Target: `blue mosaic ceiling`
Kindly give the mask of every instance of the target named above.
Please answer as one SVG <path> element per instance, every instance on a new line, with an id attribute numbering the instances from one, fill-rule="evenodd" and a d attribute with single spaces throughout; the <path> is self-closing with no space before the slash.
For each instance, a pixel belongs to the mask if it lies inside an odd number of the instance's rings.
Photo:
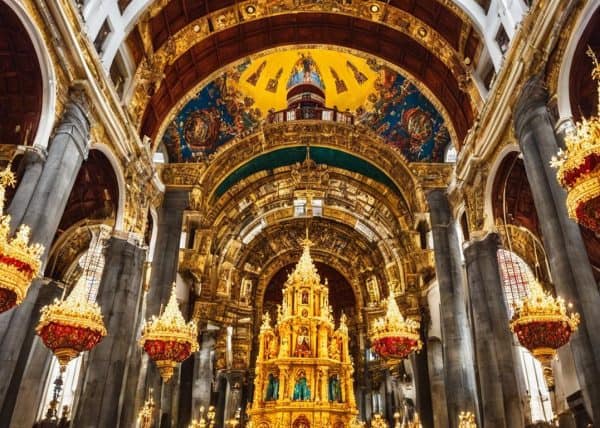
<path id="1" fill-rule="evenodd" d="M 445 150 L 450 141 L 450 136 L 442 116 L 418 88 L 403 76 L 382 65 L 350 54 L 329 63 L 324 63 L 323 55 L 311 50 L 296 51 L 296 58 L 306 55 L 313 55 L 323 80 L 321 84 L 327 91 L 326 105 L 340 110 L 351 109 L 358 125 L 368 127 L 380 135 L 387 143 L 398 147 L 409 161 L 432 162 L 442 162 Z M 193 162 L 201 159 L 232 139 L 253 132 L 263 120 L 270 108 L 277 110 L 285 108 L 285 83 L 297 78 L 296 60 L 288 64 L 274 63 L 268 55 L 235 66 L 203 87 L 177 114 L 164 133 L 162 140 L 167 150 L 170 162 Z M 329 51 L 338 56 L 339 52 Z"/>

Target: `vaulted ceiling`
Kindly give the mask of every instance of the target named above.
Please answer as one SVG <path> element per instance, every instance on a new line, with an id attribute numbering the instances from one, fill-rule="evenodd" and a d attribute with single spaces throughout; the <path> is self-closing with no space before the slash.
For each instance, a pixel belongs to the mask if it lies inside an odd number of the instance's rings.
<path id="1" fill-rule="evenodd" d="M 0 144 L 24 144 L 31 143 L 36 133 L 41 112 L 42 100 L 42 79 L 37 56 L 30 38 L 17 16 L 6 3 L 0 1 Z"/>
<path id="2" fill-rule="evenodd" d="M 161 3 L 150 12 L 151 17 L 129 35 L 127 42 L 138 63 L 151 52 L 157 52 L 174 41 L 179 46 L 181 34 L 191 27 L 200 32 L 196 36 L 187 34 L 185 53 L 179 53 L 163 68 L 164 77 L 151 95 L 141 120 L 141 134 L 156 138 L 164 121 L 179 101 L 203 81 L 222 68 L 259 52 L 282 46 L 316 44 L 344 47 L 369 54 L 397 66 L 415 80 L 421 82 L 445 108 L 460 143 L 473 122 L 477 100 L 473 100 L 468 92 L 468 63 L 472 64 L 481 49 L 480 39 L 471 22 L 458 7 L 446 5 L 434 0 L 411 1 L 369 2 L 353 4 L 349 2 L 332 2 L 328 11 L 318 2 L 299 2 L 296 10 L 287 9 L 293 2 L 285 0 L 270 2 L 259 1 L 238 3 L 226 0 L 210 1 L 173 0 Z M 250 6 L 265 9 L 265 14 L 248 17 L 244 10 Z M 378 8 L 376 14 L 364 8 L 371 6 Z"/>

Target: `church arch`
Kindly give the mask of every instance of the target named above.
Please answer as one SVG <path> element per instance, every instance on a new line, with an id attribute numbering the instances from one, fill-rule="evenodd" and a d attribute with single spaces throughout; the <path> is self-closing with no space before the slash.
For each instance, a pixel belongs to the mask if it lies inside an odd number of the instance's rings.
<path id="1" fill-rule="evenodd" d="M 5 0 L 0 6 L 0 10 L 7 8 L 16 15 L 26 33 L 37 58 L 36 73 L 39 73 L 39 80 L 41 84 L 41 89 L 38 94 L 40 101 L 38 115 L 33 132 L 33 138 L 28 139 L 33 146 L 43 148 L 47 147 L 54 125 L 57 105 L 56 94 L 56 78 L 54 68 L 48 49 L 37 25 L 31 18 L 29 13 L 21 2 L 17 0 Z M 10 141 L 14 144 L 22 144 L 22 138 L 21 141 Z"/>
<path id="2" fill-rule="evenodd" d="M 579 115 L 579 111 L 573 111 L 573 95 L 571 92 L 571 82 L 573 78 L 573 70 L 574 60 L 592 62 L 585 54 L 589 40 L 594 35 L 589 31 L 594 31 L 600 18 L 600 0 L 594 0 L 586 3 L 583 9 L 580 13 L 577 25 L 571 35 L 560 65 L 557 90 L 557 97 L 559 120 L 559 124 L 563 121 Z M 575 76 L 576 80 L 585 76 Z M 577 55 L 581 56 L 583 53 L 583 58 L 578 58 Z M 584 36 L 589 39 L 583 40 Z"/>

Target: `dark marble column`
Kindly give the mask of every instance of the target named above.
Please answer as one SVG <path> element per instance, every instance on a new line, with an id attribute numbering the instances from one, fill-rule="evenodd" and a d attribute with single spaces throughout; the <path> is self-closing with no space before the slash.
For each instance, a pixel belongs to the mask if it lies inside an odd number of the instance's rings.
<path id="1" fill-rule="evenodd" d="M 82 163 L 87 157 L 88 152 L 90 123 L 87 118 L 87 109 L 80 97 L 68 103 L 62 118 L 49 145 L 48 156 L 33 190 L 31 184 L 22 180 L 7 213 L 14 215 L 13 221 L 28 224 L 31 228 L 31 242 L 41 243 L 46 249 L 43 260 L 45 260 L 63 213 L 78 172 Z M 0 315 L 0 379 L 0 404 L 4 420 L 9 420 L 14 406 L 14 398 L 17 393 L 25 367 L 22 362 L 27 361 L 33 341 L 33 330 L 39 318 L 39 310 L 36 305 L 42 284 L 42 280 L 34 280 L 25 299 L 18 307 Z M 34 162 L 29 166 L 32 181 L 38 173 L 40 166 Z"/>
<path id="2" fill-rule="evenodd" d="M 159 315 L 161 305 L 166 305 L 170 295 L 172 285 L 176 278 L 178 264 L 180 243 L 183 221 L 183 211 L 188 207 L 189 197 L 189 191 L 167 191 L 164 196 L 163 203 L 158 213 L 157 235 L 149 288 L 146 299 L 146 311 L 144 319 L 148 319 L 153 315 Z M 171 420 L 173 416 L 173 409 L 178 404 L 173 402 L 173 394 L 178 388 L 179 376 L 179 369 L 177 369 L 169 383 L 163 385 L 160 375 L 154 363 L 150 362 L 146 367 L 146 371 L 141 373 L 143 377 L 146 391 L 152 388 L 155 402 L 160 404 L 160 426 L 171 427 Z"/>
<path id="3" fill-rule="evenodd" d="M 11 231 L 14 232 L 20 224 L 40 178 L 48 155 L 47 150 L 34 147 L 27 147 L 22 160 L 19 165 L 22 174 L 22 178 L 19 183 L 19 186 L 12 200 L 8 211 L 11 216 Z"/>
<path id="4" fill-rule="evenodd" d="M 482 417 L 484 426 L 519 428 L 524 426 L 524 418 L 520 401 L 516 370 L 517 370 L 512 351 L 513 343 L 509 325 L 507 304 L 503 292 L 503 285 L 497 260 L 498 238 L 497 234 L 489 234 L 482 240 L 472 241 L 464 251 L 473 317 L 473 325 L 477 362 L 479 373 L 478 377 L 481 400 Z"/>
<path id="5" fill-rule="evenodd" d="M 461 411 L 470 411 L 477 414 L 478 410 L 474 363 L 474 356 L 472 348 L 472 336 L 467 313 L 465 291 L 458 236 L 453 220 L 448 199 L 444 191 L 440 190 L 433 190 L 427 196 L 431 219 L 437 280 L 440 292 L 440 308 L 444 362 L 446 396 L 450 426 L 455 428 L 458 424 L 458 416 Z"/>
<path id="6" fill-rule="evenodd" d="M 427 349 L 429 380 L 431 390 L 433 427 L 438 428 L 449 428 L 448 415 L 448 411 L 444 379 L 443 351 L 441 341 L 436 337 L 432 337 L 427 340 Z"/>
<path id="7" fill-rule="evenodd" d="M 113 236 L 108 242 L 105 254 L 106 260 L 97 299 L 102 311 L 108 335 L 89 353 L 85 378 L 73 424 L 79 428 L 106 427 L 117 426 L 122 407 L 127 405 L 128 399 L 134 395 L 133 391 L 124 391 L 130 346 L 136 339 L 137 308 L 142 287 L 142 276 L 146 250 L 135 241 Z"/>
<path id="8" fill-rule="evenodd" d="M 416 387 L 416 408 L 421 418 L 422 423 L 424 427 L 433 427 L 433 409 L 428 361 L 429 344 L 427 340 L 424 340 L 423 347 L 419 353 L 414 353 L 410 356 L 414 374 L 414 380 Z M 427 311 L 422 310 L 421 323 L 421 337 L 426 338 L 429 327 L 429 315 Z"/>
<path id="9" fill-rule="evenodd" d="M 539 76 L 528 81 L 524 87 L 516 106 L 514 114 L 514 128 L 523 154 L 524 164 L 540 223 L 544 245 L 548 258 L 553 281 L 558 294 L 574 305 L 574 309 L 581 314 L 581 323 L 577 332 L 572 336 L 571 345 L 579 381 L 587 407 L 595 422 L 600 421 L 600 374 L 600 295 L 590 265 L 578 225 L 568 217 L 565 203 L 566 193 L 557 182 L 554 169 L 550 167 L 550 159 L 559 150 L 549 111 L 546 106 L 548 95 Z"/>
<path id="10" fill-rule="evenodd" d="M 214 348 L 216 341 L 216 330 L 206 330 L 201 333 L 200 350 L 195 356 L 194 373 L 193 377 L 194 381 L 192 393 L 192 415 L 194 419 L 199 417 L 199 409 L 202 405 L 206 410 L 210 405 L 212 387 L 212 383 L 214 378 L 214 373 L 212 356 L 214 352 Z"/>

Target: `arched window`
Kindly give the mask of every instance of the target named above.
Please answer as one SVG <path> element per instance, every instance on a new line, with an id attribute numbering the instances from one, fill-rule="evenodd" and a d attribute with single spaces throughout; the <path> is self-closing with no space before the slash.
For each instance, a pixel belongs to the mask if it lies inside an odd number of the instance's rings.
<path id="1" fill-rule="evenodd" d="M 517 345 L 528 397 L 530 401 L 531 422 L 545 421 L 550 422 L 553 416 L 549 391 L 544 378 L 542 366 L 526 348 Z M 499 267 L 504 287 L 504 294 L 508 305 L 509 319 L 513 315 L 514 305 L 528 295 L 528 289 L 530 281 L 534 280 L 534 275 L 531 269 L 518 255 L 503 249 L 498 249 L 498 256 Z"/>
<path id="2" fill-rule="evenodd" d="M 457 151 L 453 144 L 449 144 L 446 148 L 446 150 L 444 156 L 444 162 L 449 163 L 455 163 L 457 158 Z"/>

